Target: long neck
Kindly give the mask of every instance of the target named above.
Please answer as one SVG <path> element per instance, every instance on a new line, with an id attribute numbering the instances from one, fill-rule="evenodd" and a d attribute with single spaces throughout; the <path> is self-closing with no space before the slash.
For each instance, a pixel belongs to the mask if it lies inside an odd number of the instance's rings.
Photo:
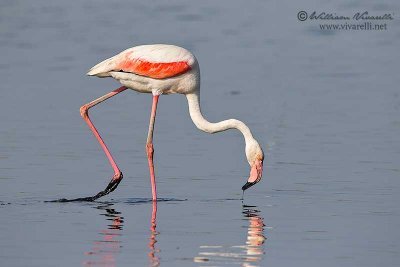
<path id="1" fill-rule="evenodd" d="M 201 112 L 200 103 L 200 98 L 198 93 L 186 94 L 186 96 L 188 101 L 189 109 L 190 116 L 197 128 L 205 132 L 210 133 L 215 133 L 223 131 L 230 129 L 238 129 L 243 135 L 247 146 L 251 142 L 255 141 L 249 128 L 242 122 L 238 120 L 234 119 L 230 119 L 226 120 L 216 123 L 212 123 L 206 120 L 203 116 Z"/>

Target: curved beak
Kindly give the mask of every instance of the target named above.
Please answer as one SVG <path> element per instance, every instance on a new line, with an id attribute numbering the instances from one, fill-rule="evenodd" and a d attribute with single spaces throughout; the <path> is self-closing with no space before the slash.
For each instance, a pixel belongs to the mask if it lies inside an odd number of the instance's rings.
<path id="1" fill-rule="evenodd" d="M 245 185 L 243 185 L 242 190 L 244 191 L 254 185 L 260 181 L 262 176 L 263 164 L 262 160 L 255 160 L 251 168 L 250 175 Z"/>
<path id="2" fill-rule="evenodd" d="M 242 186 L 242 190 L 244 191 L 257 183 L 253 182 L 246 182 L 246 184 Z"/>

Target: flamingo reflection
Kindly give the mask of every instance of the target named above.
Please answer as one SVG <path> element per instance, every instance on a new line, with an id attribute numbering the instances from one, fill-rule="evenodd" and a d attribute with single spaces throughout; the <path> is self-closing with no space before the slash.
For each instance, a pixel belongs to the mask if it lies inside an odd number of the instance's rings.
<path id="1" fill-rule="evenodd" d="M 107 225 L 107 229 L 103 230 L 99 233 L 102 237 L 102 239 L 93 242 L 93 246 L 91 251 L 86 252 L 84 254 L 97 259 L 83 262 L 83 265 L 88 266 L 97 266 L 116 267 L 116 262 L 115 255 L 119 253 L 121 248 L 121 241 L 117 238 L 121 236 L 120 230 L 121 232 L 123 228 L 123 218 L 120 212 L 118 212 L 113 208 L 111 203 L 106 203 L 95 208 L 103 210 L 107 213 L 100 214 L 108 218 L 105 220 L 113 222 L 111 224 Z"/>
<path id="2" fill-rule="evenodd" d="M 247 217 L 249 221 L 248 234 L 246 244 L 244 247 L 246 255 L 245 260 L 247 264 L 243 264 L 243 266 L 258 266 L 249 264 L 249 262 L 255 263 L 260 262 L 264 253 L 264 247 L 263 245 L 266 239 L 264 235 L 264 225 L 263 218 L 259 215 L 260 211 L 256 209 L 256 206 L 249 206 L 243 205 L 243 213 L 246 219 Z"/>
<path id="3" fill-rule="evenodd" d="M 243 205 L 243 209 L 242 213 L 245 221 L 248 221 L 246 245 L 229 246 L 229 247 L 217 245 L 212 246 L 208 245 L 199 247 L 203 251 L 199 253 L 199 256 L 195 257 L 194 262 L 200 263 L 200 266 L 228 266 L 240 264 L 244 267 L 256 267 L 260 264 L 262 257 L 265 253 L 264 248 L 264 243 L 267 238 L 264 235 L 264 229 L 265 225 L 258 209 L 256 206 L 251 206 Z"/>

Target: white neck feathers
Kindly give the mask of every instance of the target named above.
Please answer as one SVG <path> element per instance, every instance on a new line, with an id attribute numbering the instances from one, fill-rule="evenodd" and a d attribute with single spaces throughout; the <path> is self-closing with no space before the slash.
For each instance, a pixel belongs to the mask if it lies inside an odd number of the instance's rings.
<path id="1" fill-rule="evenodd" d="M 197 92 L 190 94 L 186 94 L 187 100 L 188 100 L 189 110 L 190 116 L 197 128 L 205 132 L 210 133 L 215 133 L 226 130 L 231 129 L 237 129 L 243 134 L 246 144 L 246 146 L 251 143 L 255 141 L 249 128 L 241 121 L 234 119 L 230 119 L 226 120 L 216 123 L 212 123 L 206 120 L 203 116 L 201 112 L 200 103 L 200 98 Z"/>

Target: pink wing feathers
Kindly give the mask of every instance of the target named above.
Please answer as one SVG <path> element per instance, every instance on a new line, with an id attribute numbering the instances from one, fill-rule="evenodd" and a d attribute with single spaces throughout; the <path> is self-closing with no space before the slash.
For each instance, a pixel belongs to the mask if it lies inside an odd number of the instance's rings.
<path id="1" fill-rule="evenodd" d="M 110 76 L 109 72 L 118 71 L 128 72 L 156 79 L 161 79 L 173 77 L 184 73 L 190 70 L 195 60 L 194 56 L 190 52 L 183 48 L 171 45 L 166 45 L 159 44 L 155 45 L 144 45 L 135 47 L 128 49 L 113 57 L 103 61 L 92 68 L 90 70 L 87 74 L 93 76 L 105 77 Z"/>

